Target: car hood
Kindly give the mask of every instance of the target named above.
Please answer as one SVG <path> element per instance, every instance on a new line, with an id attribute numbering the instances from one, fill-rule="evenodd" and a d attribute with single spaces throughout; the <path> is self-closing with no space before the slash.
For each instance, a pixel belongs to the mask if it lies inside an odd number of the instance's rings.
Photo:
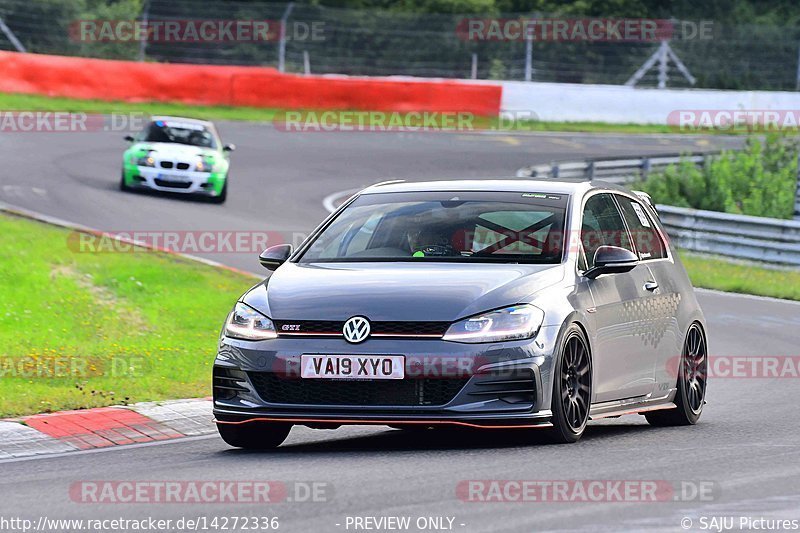
<path id="1" fill-rule="evenodd" d="M 210 156 L 219 155 L 219 152 L 213 149 L 175 143 L 163 143 L 141 142 L 132 146 L 132 150 L 147 152 L 152 150 L 157 151 L 160 157 L 191 158 L 198 155 L 205 156 Z"/>
<path id="2" fill-rule="evenodd" d="M 472 264 L 350 263 L 286 264 L 276 270 L 270 278 L 247 293 L 242 300 L 271 318 L 281 320 L 344 320 L 355 315 L 362 315 L 377 321 L 452 321 L 488 310 L 524 302 L 528 296 L 563 279 L 565 268 L 561 265 Z"/>

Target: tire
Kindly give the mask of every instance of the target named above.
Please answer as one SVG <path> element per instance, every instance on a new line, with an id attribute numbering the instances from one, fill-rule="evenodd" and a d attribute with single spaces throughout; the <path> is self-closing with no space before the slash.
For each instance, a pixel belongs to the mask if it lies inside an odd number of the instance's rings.
<path id="1" fill-rule="evenodd" d="M 547 431 L 546 436 L 550 442 L 563 444 L 577 442 L 582 436 L 589 418 L 592 394 L 592 362 L 588 343 L 582 330 L 578 325 L 572 324 L 567 329 L 559 351 L 554 361 L 553 373 L 553 393 L 551 401 L 552 419 L 553 427 Z"/>
<path id="2" fill-rule="evenodd" d="M 695 425 L 701 416 L 705 401 L 707 370 L 707 345 L 705 335 L 699 323 L 693 323 L 688 330 L 678 371 L 677 382 L 677 389 L 675 401 L 676 408 L 645 413 L 646 419 L 650 425 L 661 427 Z"/>
<path id="3" fill-rule="evenodd" d="M 228 180 L 226 179 L 225 183 L 221 192 L 219 196 L 211 197 L 212 203 L 217 204 L 223 204 L 226 200 L 227 196 L 228 184 Z"/>
<path id="4" fill-rule="evenodd" d="M 125 181 L 124 170 L 121 173 L 121 175 L 119 187 L 121 191 L 127 192 L 131 190 L 131 187 L 128 186 Z"/>
<path id="5" fill-rule="evenodd" d="M 257 450 L 267 450 L 276 448 L 285 441 L 291 429 L 292 424 L 275 423 L 251 422 L 242 424 L 217 424 L 217 428 L 221 437 L 228 445 L 238 448 Z"/>

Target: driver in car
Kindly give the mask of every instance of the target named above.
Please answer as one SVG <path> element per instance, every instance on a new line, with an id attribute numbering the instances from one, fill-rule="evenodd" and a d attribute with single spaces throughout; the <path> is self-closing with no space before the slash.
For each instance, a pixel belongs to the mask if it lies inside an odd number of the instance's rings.
<path id="1" fill-rule="evenodd" d="M 421 226 L 417 231 L 408 233 L 408 241 L 413 257 L 438 256 L 456 256 L 460 254 L 453 246 L 448 235 L 435 227 L 431 226 Z"/>

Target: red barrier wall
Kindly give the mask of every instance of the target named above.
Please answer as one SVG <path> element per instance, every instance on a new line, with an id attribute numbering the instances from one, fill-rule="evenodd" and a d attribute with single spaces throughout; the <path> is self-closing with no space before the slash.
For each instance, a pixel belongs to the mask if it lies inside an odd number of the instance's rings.
<path id="1" fill-rule="evenodd" d="M 499 113 L 502 88 L 499 84 L 477 84 L 453 81 L 405 81 L 376 78 L 360 78 L 282 74 L 272 68 L 148 63 L 7 52 L 0 52 L 0 92 L 35 94 L 91 99 L 127 101 L 164 101 L 211 105 L 233 105 L 295 109 L 348 109 L 357 110 L 467 112 L 485 116 L 493 116 Z"/>

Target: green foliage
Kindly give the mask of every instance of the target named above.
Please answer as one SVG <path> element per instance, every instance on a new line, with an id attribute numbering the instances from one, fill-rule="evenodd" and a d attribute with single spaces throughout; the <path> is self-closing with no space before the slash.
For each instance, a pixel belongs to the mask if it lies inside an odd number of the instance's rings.
<path id="1" fill-rule="evenodd" d="M 668 167 L 663 173 L 649 176 L 646 181 L 638 183 L 634 186 L 648 192 L 656 203 L 715 211 L 785 219 L 792 219 L 797 182 L 798 141 L 778 134 L 769 134 L 765 138 L 749 137 L 745 150 L 724 152 L 719 158 L 710 158 L 701 168 L 688 161 Z"/>
<path id="2" fill-rule="evenodd" d="M 497 58 L 493 58 L 490 64 L 489 75 L 489 79 L 497 80 L 501 80 L 506 78 L 506 68 L 502 60 Z"/>

